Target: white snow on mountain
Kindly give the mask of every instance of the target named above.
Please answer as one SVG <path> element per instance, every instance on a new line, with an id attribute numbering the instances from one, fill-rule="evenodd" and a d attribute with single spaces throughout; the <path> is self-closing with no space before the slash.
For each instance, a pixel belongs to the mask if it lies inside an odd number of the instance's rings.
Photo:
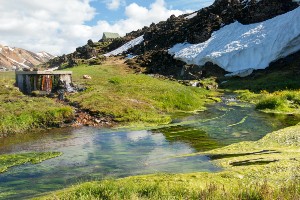
<path id="1" fill-rule="evenodd" d="M 50 59 L 54 57 L 52 55 L 48 53 L 43 51 L 43 52 L 36 53 L 39 57 L 44 58 Z"/>
<path id="2" fill-rule="evenodd" d="M 143 42 L 144 40 L 143 35 L 141 36 L 136 38 L 130 41 L 118 48 L 113 51 L 110 52 L 103 55 L 105 56 L 118 55 L 123 53 L 124 52 L 125 52 L 131 48 Z"/>
<path id="3" fill-rule="evenodd" d="M 15 47 L 4 46 L 0 44 L 0 66 L 2 66 L 8 69 L 8 70 L 20 68 L 28 68 L 36 66 L 42 63 L 46 62 L 53 57 L 52 55 L 45 52 L 42 52 L 37 54 L 27 50 Z"/>
<path id="4" fill-rule="evenodd" d="M 229 72 L 234 72 L 243 71 L 249 69 L 265 69 L 271 62 L 300 50 L 300 6 L 294 10 L 284 14 L 260 23 L 246 25 L 236 22 L 223 27 L 219 30 L 213 33 L 210 39 L 205 42 L 198 44 L 181 43 L 174 46 L 169 50 L 169 54 L 174 55 L 175 59 L 181 60 L 189 64 L 203 65 L 207 62 L 211 62 L 219 66 Z"/>
<path id="5" fill-rule="evenodd" d="M 195 12 L 185 17 L 185 19 L 191 19 L 195 17 L 196 15 L 197 17 L 198 12 Z"/>
<path id="6" fill-rule="evenodd" d="M 23 63 L 21 63 L 11 58 L 7 57 L 7 58 L 16 64 L 21 66 L 25 68 L 31 68 L 25 64 L 23 64 L 27 61 L 25 60 L 24 59 Z"/>

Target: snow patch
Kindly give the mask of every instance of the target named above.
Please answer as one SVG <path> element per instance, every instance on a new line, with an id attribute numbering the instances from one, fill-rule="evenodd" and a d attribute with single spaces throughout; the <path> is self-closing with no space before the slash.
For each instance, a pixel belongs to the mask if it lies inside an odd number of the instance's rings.
<path id="1" fill-rule="evenodd" d="M 168 50 L 169 54 L 174 55 L 175 59 L 181 60 L 189 64 L 203 65 L 207 62 L 211 62 L 219 66 L 229 72 L 236 72 L 249 69 L 265 69 L 271 62 L 300 50 L 300 6 L 298 8 L 285 14 L 276 17 L 260 23 L 246 25 L 236 22 L 223 27 L 219 30 L 213 33 L 210 39 L 205 42 L 198 44 L 181 43 L 174 46 Z"/>
<path id="2" fill-rule="evenodd" d="M 250 0 L 244 0 L 240 2 L 244 5 L 244 8 L 248 6 L 248 4 L 252 1 Z M 255 3 L 257 3 L 261 1 L 262 0 L 255 0 Z"/>
<path id="3" fill-rule="evenodd" d="M 227 77 L 231 77 L 235 76 L 240 77 L 245 77 L 251 74 L 253 74 L 251 73 L 255 70 L 251 68 L 249 69 L 247 69 L 238 71 L 228 74 L 224 75 Z"/>
<path id="4" fill-rule="evenodd" d="M 127 54 L 126 59 L 132 59 L 136 57 L 136 55 L 131 54 Z"/>
<path id="5" fill-rule="evenodd" d="M 16 64 L 18 64 L 23 67 L 26 68 L 31 68 L 23 63 L 20 63 L 17 61 L 11 58 L 7 57 L 8 59 L 12 61 Z"/>
<path id="6" fill-rule="evenodd" d="M 44 58 L 51 59 L 53 56 L 46 52 L 39 52 L 35 54 L 37 55 L 41 58 Z"/>
<path id="7" fill-rule="evenodd" d="M 118 55 L 124 52 L 125 52 L 131 48 L 143 42 L 144 40 L 143 35 L 139 37 L 128 42 L 122 46 L 116 49 L 115 50 L 105 54 L 103 55 L 105 56 Z"/>
<path id="8" fill-rule="evenodd" d="M 60 68 L 58 67 L 52 67 L 54 68 L 50 68 L 44 71 L 51 71 L 49 72 L 57 70 Z"/>
<path id="9" fill-rule="evenodd" d="M 185 17 L 185 19 L 190 19 L 195 17 L 196 15 L 197 17 L 197 12 L 196 12 L 194 13 L 193 13 Z"/>

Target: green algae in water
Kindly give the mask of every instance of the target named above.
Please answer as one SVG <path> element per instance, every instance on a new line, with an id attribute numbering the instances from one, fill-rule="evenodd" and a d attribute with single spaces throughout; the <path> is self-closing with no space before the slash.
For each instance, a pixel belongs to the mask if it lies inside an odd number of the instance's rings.
<path id="1" fill-rule="evenodd" d="M 198 151 L 205 151 L 217 148 L 221 146 L 217 140 L 212 138 L 204 131 L 198 128 L 191 127 L 185 126 L 171 126 L 173 127 L 164 128 L 153 130 L 151 130 L 155 133 L 163 133 L 163 134 L 168 141 L 172 143 L 175 142 L 183 142 L 188 144 L 192 147 Z"/>
<path id="2" fill-rule="evenodd" d="M 39 163 L 48 159 L 54 158 L 62 155 L 62 153 L 58 152 L 41 152 L 39 153 L 26 153 L 12 154 L 8 154 L 0 155 L 0 173 L 2 173 L 8 170 L 9 168 L 27 163 L 35 164 Z"/>

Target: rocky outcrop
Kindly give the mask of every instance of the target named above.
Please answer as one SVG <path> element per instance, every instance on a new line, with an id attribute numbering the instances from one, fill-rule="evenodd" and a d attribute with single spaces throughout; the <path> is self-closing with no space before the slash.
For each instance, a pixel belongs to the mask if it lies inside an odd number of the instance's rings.
<path id="1" fill-rule="evenodd" d="M 77 65 L 82 64 L 94 65 L 101 64 L 105 57 L 101 55 L 107 52 L 106 48 L 112 43 L 110 42 L 93 42 L 92 40 L 88 40 L 87 44 L 83 46 L 77 48 L 74 52 L 69 54 L 56 57 L 50 60 L 41 67 L 48 68 L 59 67 L 59 69 L 61 69 L 73 67 Z"/>
<path id="2" fill-rule="evenodd" d="M 0 70 L 11 70 L 15 69 L 32 68 L 40 64 L 48 61 L 52 58 L 54 58 L 55 57 L 50 54 L 45 52 L 35 53 L 32 52 L 24 49 L 18 48 L 13 48 L 6 46 L 4 46 L 0 45 Z"/>

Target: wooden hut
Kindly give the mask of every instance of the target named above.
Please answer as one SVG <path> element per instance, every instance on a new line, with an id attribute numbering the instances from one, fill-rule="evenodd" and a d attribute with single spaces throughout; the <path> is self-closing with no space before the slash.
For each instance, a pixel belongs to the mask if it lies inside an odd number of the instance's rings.
<path id="1" fill-rule="evenodd" d="M 70 71 L 16 71 L 16 85 L 20 90 L 21 91 L 26 94 L 31 94 L 33 90 L 34 91 L 42 91 L 46 93 L 52 93 L 57 92 L 57 90 L 61 89 L 61 84 L 64 84 L 65 90 L 70 91 L 72 90 L 71 84 L 72 82 L 72 72 Z"/>
<path id="2" fill-rule="evenodd" d="M 121 37 L 120 36 L 118 33 L 104 32 L 102 38 L 103 41 L 110 41 Z"/>

